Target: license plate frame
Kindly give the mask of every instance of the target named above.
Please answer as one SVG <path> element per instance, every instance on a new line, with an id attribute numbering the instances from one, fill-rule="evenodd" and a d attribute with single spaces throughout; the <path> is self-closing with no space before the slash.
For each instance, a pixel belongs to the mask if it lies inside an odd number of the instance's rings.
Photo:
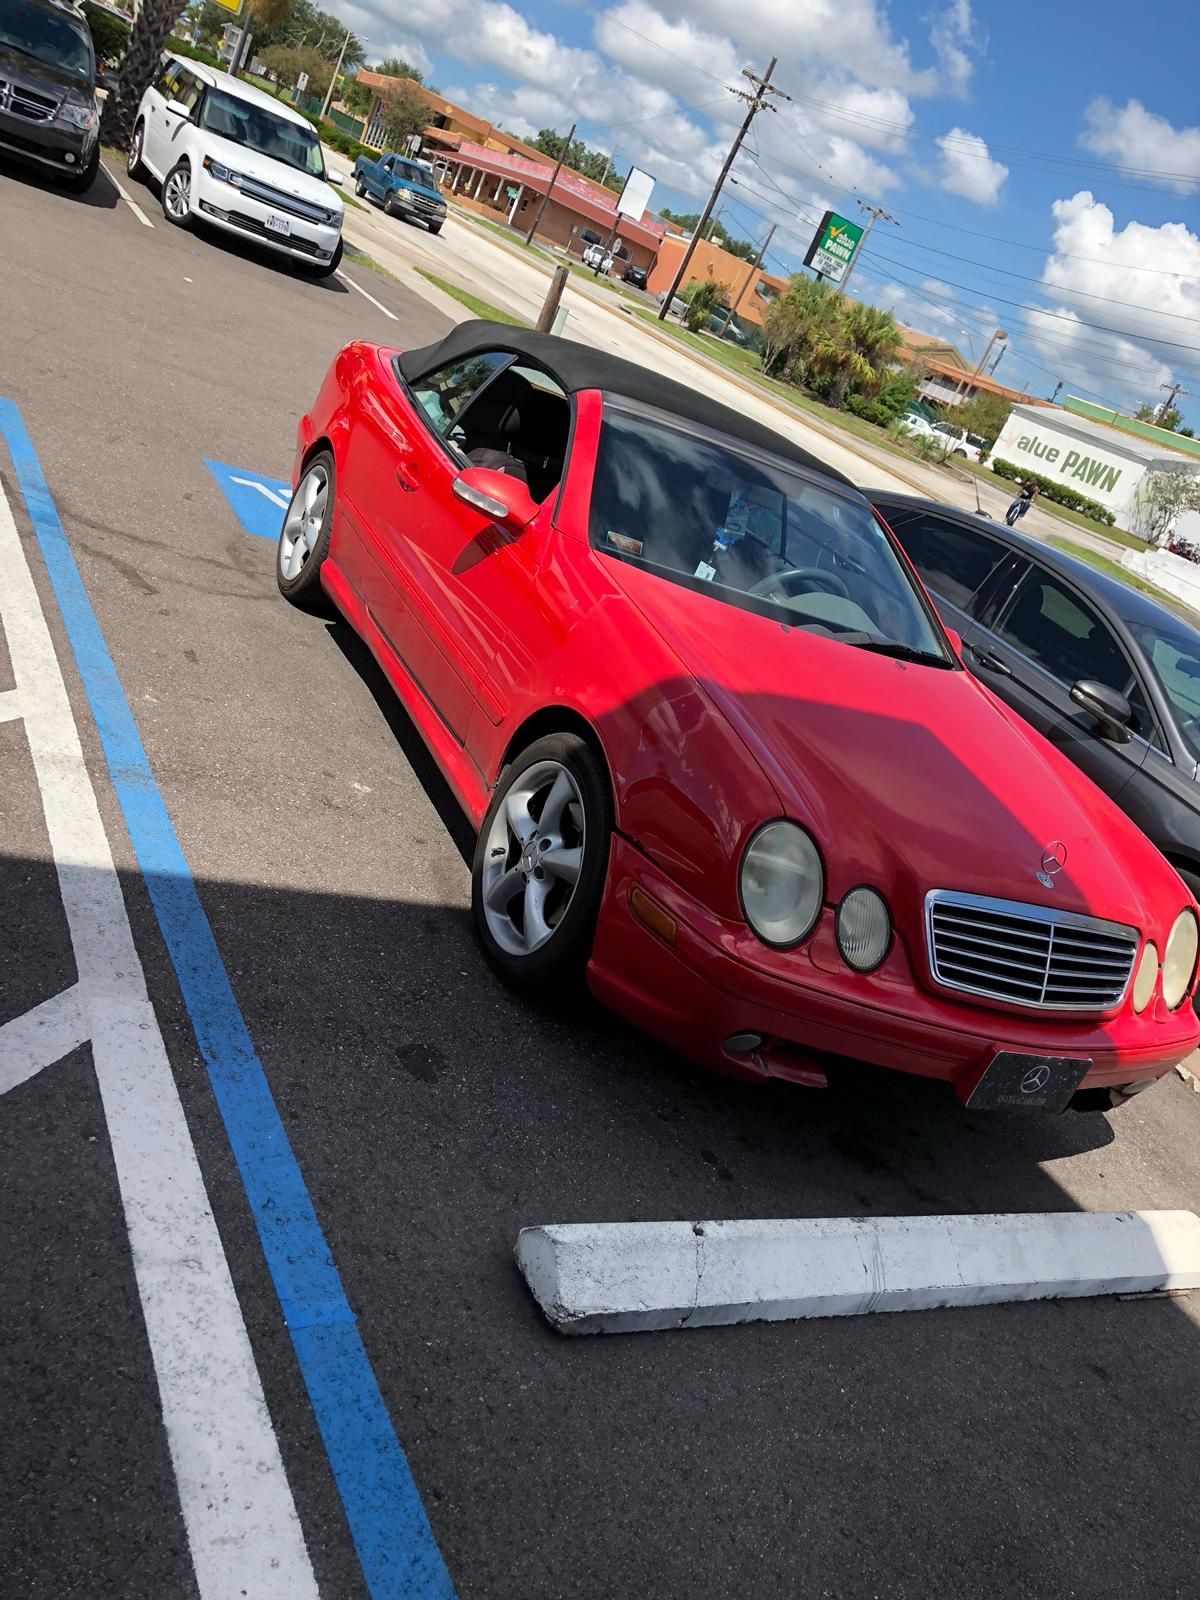
<path id="1" fill-rule="evenodd" d="M 1066 1110 L 1093 1062 L 1086 1058 L 1051 1056 L 1016 1051 L 997 1051 L 965 1102 L 969 1110 L 1023 1110 L 1055 1114 Z"/>
<path id="2" fill-rule="evenodd" d="M 270 233 L 283 238 L 291 238 L 291 223 L 289 219 L 272 214 L 268 214 L 265 223 L 266 228 Z"/>

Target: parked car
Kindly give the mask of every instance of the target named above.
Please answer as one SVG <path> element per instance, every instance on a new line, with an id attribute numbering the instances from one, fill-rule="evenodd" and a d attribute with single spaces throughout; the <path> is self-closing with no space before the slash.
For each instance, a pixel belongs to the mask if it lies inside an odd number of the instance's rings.
<path id="1" fill-rule="evenodd" d="M 417 161 L 393 152 L 385 152 L 377 159 L 364 155 L 356 160 L 353 170 L 356 195 L 378 202 L 387 214 L 411 221 L 424 223 L 432 234 L 440 233 L 447 214 L 447 204 L 437 187 L 433 174 Z"/>
<path id="2" fill-rule="evenodd" d="M 742 1077 L 820 1083 L 832 1058 L 947 1079 L 968 1103 L 1062 1109 L 1076 1096 L 1119 1101 L 1164 1074 L 1200 1040 L 1200 1022 L 1185 1001 L 1195 979 L 1198 920 L 1185 886 L 1141 832 L 1070 763 L 969 674 L 897 544 L 857 489 L 798 446 L 703 394 L 581 344 L 491 323 L 466 322 L 434 345 L 404 353 L 359 342 L 341 351 L 298 429 L 294 484 L 276 555 L 278 588 L 297 605 L 332 600 L 369 645 L 478 832 L 471 879 L 474 923 L 488 960 L 515 987 L 555 993 L 583 971 L 601 1001 L 673 1048 Z"/>
<path id="3" fill-rule="evenodd" d="M 648 273 L 646 269 L 638 266 L 631 262 L 626 267 L 622 275 L 623 281 L 639 289 L 646 289 Z"/>
<path id="4" fill-rule="evenodd" d="M 1001 525 L 982 524 L 976 515 L 914 497 L 879 492 L 870 498 L 903 544 L 948 625 L 961 632 L 967 664 L 992 689 L 1089 775 L 1142 829 L 1178 870 L 1194 897 L 1200 893 L 1200 628 L 1150 597 L 1074 557 Z"/>
<path id="5" fill-rule="evenodd" d="M 179 228 L 202 223 L 259 243 L 321 277 L 334 273 L 342 258 L 343 201 L 331 190 L 319 141 L 311 123 L 282 102 L 229 75 L 192 60 L 166 54 L 158 77 L 146 90 L 139 105 L 127 160 L 129 177 L 153 176 L 161 185 L 161 206 L 166 220 Z"/>
<path id="6" fill-rule="evenodd" d="M 597 269 L 606 274 L 610 272 L 613 266 L 615 257 L 613 253 L 607 250 L 603 244 L 596 244 L 586 246 L 582 256 L 583 265 L 593 269 Z"/>
<path id="7" fill-rule="evenodd" d="M 99 171 L 97 72 L 91 33 L 83 11 L 62 0 L 5 0 L 0 12 L 0 152 L 53 175 L 63 186 L 81 193 L 91 187 Z M 111 75 L 102 75 L 106 84 L 112 84 Z"/>
<path id="8" fill-rule="evenodd" d="M 980 462 L 987 450 L 986 441 L 980 436 L 970 433 L 966 429 L 947 421 L 938 421 L 933 424 L 933 431 L 945 440 L 950 455 Z"/>
<path id="9" fill-rule="evenodd" d="M 913 437 L 927 437 L 931 439 L 939 438 L 928 419 L 916 412 L 904 412 L 896 420 L 896 424 L 899 429 Z"/>

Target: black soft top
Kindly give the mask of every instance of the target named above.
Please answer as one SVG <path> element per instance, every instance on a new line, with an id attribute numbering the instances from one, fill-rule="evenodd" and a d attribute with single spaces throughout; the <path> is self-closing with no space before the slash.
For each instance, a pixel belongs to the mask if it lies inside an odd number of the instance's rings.
<path id="1" fill-rule="evenodd" d="M 699 392 L 630 361 L 615 357 L 573 340 L 487 321 L 473 320 L 460 324 L 437 343 L 404 352 L 399 358 L 400 372 L 412 384 L 442 365 L 487 350 L 505 351 L 529 360 L 550 374 L 568 394 L 583 390 L 595 390 L 644 404 L 730 437 L 848 485 L 851 480 L 782 435 Z"/>

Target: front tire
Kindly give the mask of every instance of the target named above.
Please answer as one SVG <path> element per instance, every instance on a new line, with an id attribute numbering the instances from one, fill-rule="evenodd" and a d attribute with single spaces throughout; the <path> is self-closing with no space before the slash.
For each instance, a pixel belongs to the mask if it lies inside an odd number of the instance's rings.
<path id="1" fill-rule="evenodd" d="M 284 517 L 277 546 L 276 567 L 277 587 L 286 600 L 301 609 L 319 612 L 328 609 L 320 579 L 320 570 L 329 548 L 335 501 L 335 464 L 331 452 L 324 450 L 317 453 L 305 466 Z"/>
<path id="2" fill-rule="evenodd" d="M 435 225 L 433 224 L 429 225 L 429 233 L 434 236 L 439 235 L 442 230 L 443 224 L 440 223 Z"/>
<path id="3" fill-rule="evenodd" d="M 357 176 L 355 184 L 355 194 L 360 198 L 367 198 L 367 193 L 366 186 L 361 176 Z"/>
<path id="4" fill-rule="evenodd" d="M 393 208 L 394 191 L 388 191 L 383 200 L 382 204 L 382 208 L 386 215 L 391 216 L 395 216 L 396 214 Z"/>
<path id="5" fill-rule="evenodd" d="M 604 764 L 592 747 L 575 734 L 555 734 L 539 739 L 520 753 L 502 773 L 477 840 L 472 871 L 472 910 L 477 933 L 489 962 L 511 986 L 524 989 L 578 982 L 590 956 L 607 868 L 613 821 L 611 789 Z"/>
<path id="6" fill-rule="evenodd" d="M 181 160 L 170 172 L 163 184 L 161 198 L 162 209 L 166 220 L 174 226 L 186 229 L 191 226 L 192 216 L 191 204 L 192 188 L 191 168 L 186 160 Z"/>
<path id="7" fill-rule="evenodd" d="M 145 131 L 143 122 L 137 121 L 127 156 L 127 176 L 134 181 L 139 181 L 143 179 L 146 171 L 143 160 Z"/>

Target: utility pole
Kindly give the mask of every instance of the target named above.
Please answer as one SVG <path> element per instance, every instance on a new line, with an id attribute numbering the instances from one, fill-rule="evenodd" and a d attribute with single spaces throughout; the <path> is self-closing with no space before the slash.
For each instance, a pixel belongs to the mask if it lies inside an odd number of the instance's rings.
<path id="1" fill-rule="evenodd" d="M 867 227 L 856 251 L 837 286 L 843 293 L 854 266 L 864 250 L 876 220 L 883 220 L 900 227 L 898 220 L 883 208 L 878 206 L 871 206 L 860 200 L 858 204 L 861 210 L 869 216 Z"/>
<path id="2" fill-rule="evenodd" d="M 606 156 L 604 171 L 600 181 L 602 186 L 606 186 L 608 177 L 610 172 L 613 168 L 617 154 L 616 147 L 612 152 Z"/>
<path id="3" fill-rule="evenodd" d="M 341 70 L 347 45 L 352 31 L 347 28 L 322 106 L 320 114 L 320 120 L 324 120 L 328 112 L 338 77 Z"/>
<path id="4" fill-rule="evenodd" d="M 1170 384 L 1162 383 L 1159 388 L 1169 391 L 1167 398 L 1160 407 L 1156 421 L 1161 425 L 1162 419 L 1173 406 L 1177 398 L 1181 395 L 1185 396 L 1191 393 L 1178 383 Z"/>
<path id="5" fill-rule="evenodd" d="M 745 294 L 751 285 L 777 230 L 778 224 L 772 224 L 766 237 L 752 261 L 749 271 L 717 335 L 718 338 L 723 338 L 729 327 Z"/>
<path id="6" fill-rule="evenodd" d="M 960 394 L 963 390 L 964 383 L 969 397 L 969 392 L 975 380 L 982 371 L 987 362 L 993 348 L 997 342 L 1004 343 L 1007 339 L 1007 333 L 1003 330 L 997 329 L 992 334 L 982 356 L 968 379 L 955 381 L 955 393 Z"/>
<path id="7" fill-rule="evenodd" d="M 1053 393 L 1049 398 L 1050 403 L 1052 404 L 1056 403 L 1058 394 L 1059 394 L 1064 386 L 1063 382 L 1060 380 L 1055 383 L 1057 384 Z"/>
<path id="8" fill-rule="evenodd" d="M 761 77 L 744 68 L 743 73 L 754 86 L 753 93 L 731 88 L 730 93 L 749 104 L 746 116 L 735 138 L 691 239 L 683 252 L 678 269 L 658 313 L 658 321 L 664 320 L 683 280 L 698 242 L 704 237 L 706 227 L 718 200 L 725 181 L 757 114 L 764 109 L 778 110 L 768 97 L 775 96 L 788 100 L 792 98 L 770 84 L 770 78 L 777 64 L 777 57 L 772 57 L 765 74 Z"/>
<path id="9" fill-rule="evenodd" d="M 574 138 L 577 124 L 573 123 L 561 150 L 546 192 L 535 214 L 525 240 L 526 244 L 531 244 L 533 240 L 562 168 L 566 156 Z"/>
<path id="10" fill-rule="evenodd" d="M 1000 349 L 988 370 L 990 376 L 994 377 L 995 373 L 1009 346 L 1005 343 Z"/>

